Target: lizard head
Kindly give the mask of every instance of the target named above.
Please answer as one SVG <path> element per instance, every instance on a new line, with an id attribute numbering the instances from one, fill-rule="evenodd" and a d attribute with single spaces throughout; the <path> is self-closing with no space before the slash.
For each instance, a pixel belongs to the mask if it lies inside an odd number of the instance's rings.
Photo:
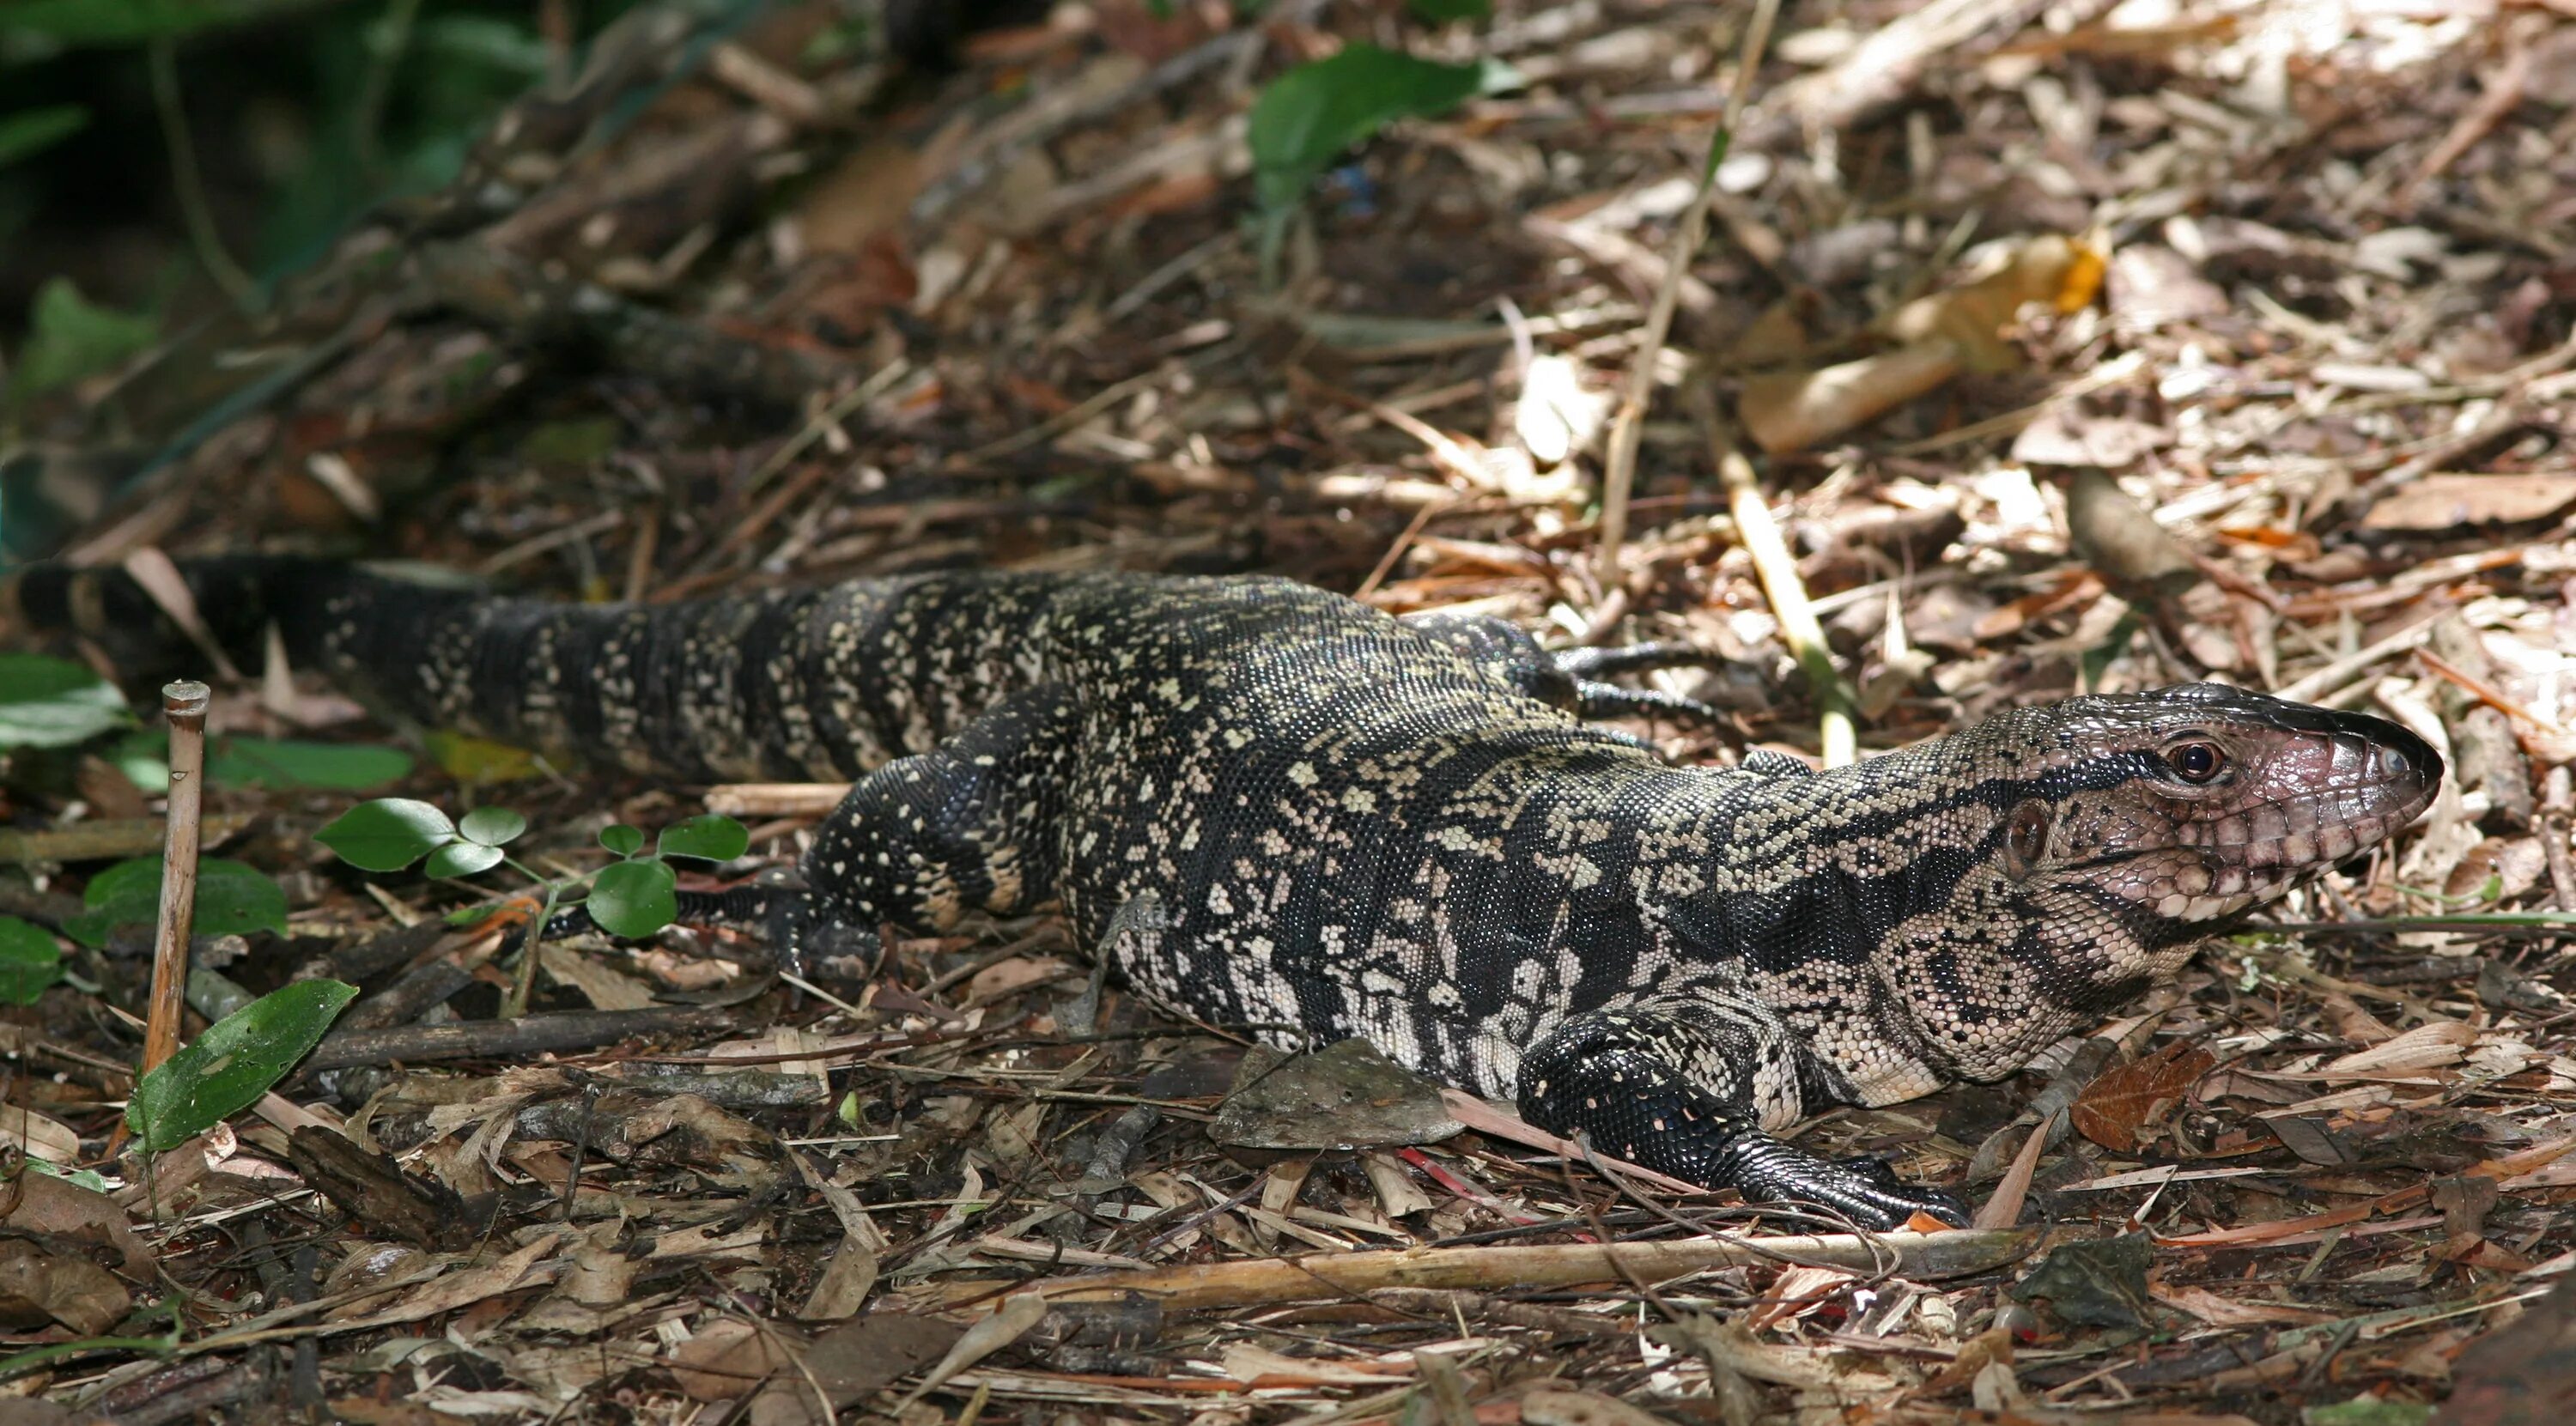
<path id="1" fill-rule="evenodd" d="M 1888 760 L 1911 762 L 1926 799 L 1911 826 L 1920 842 L 1901 920 L 1873 957 L 1882 985 L 1913 1022 L 1928 1058 L 1960 1075 L 1983 1079 L 2010 1071 L 2043 1045 L 2121 1004 L 2182 964 L 2199 939 L 2310 874 L 2369 850 L 2406 825 L 2434 800 L 2443 772 L 2441 757 L 2422 738 L 2387 720 L 2299 704 L 2216 685 L 2192 684 L 2136 695 L 2084 697 L 2006 713 L 1966 732 Z"/>

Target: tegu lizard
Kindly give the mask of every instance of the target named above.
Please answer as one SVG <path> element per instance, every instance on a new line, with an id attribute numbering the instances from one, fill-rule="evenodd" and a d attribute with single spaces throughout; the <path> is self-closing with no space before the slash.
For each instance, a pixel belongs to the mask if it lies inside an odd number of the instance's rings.
<path id="1" fill-rule="evenodd" d="M 1059 904 L 1079 936 L 1099 939 L 1128 904 L 1156 905 L 1160 923 L 1112 936 L 1102 952 L 1138 991 L 1193 1016 L 1296 1044 L 1363 1036 L 1396 1060 L 1627 1160 L 1752 1199 L 1818 1202 L 1870 1227 L 1961 1211 L 1946 1193 L 1901 1184 L 1882 1164 L 1822 1159 L 1774 1135 L 1826 1105 L 1889 1105 L 1954 1081 L 1995 1079 L 2178 968 L 2201 937 L 2316 871 L 2382 843 L 2430 803 L 2443 772 L 2435 750 L 2397 724 L 2207 684 L 2017 708 L 1949 736 L 1823 773 L 1776 754 L 1728 770 L 1676 765 L 1583 717 L 1656 700 L 1595 679 L 1617 656 L 1556 656 L 1499 619 L 1395 617 L 1288 579 L 944 572 L 653 607 L 558 605 L 426 585 L 341 563 L 239 556 L 182 565 L 217 640 L 252 661 L 273 625 L 293 658 L 401 717 L 682 779 L 857 779 L 814 838 L 781 934 L 853 936 Z M 166 619 L 122 572 L 37 568 L 14 582 L 15 623 L 86 631 L 116 648 L 173 645 Z"/>

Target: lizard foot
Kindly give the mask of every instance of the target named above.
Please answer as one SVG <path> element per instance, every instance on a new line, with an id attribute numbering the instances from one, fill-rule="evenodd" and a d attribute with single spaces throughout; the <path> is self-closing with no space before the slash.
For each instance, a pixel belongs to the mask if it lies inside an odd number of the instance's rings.
<path id="1" fill-rule="evenodd" d="M 1955 1223 L 1969 1220 L 1965 1207 L 1945 1192 L 1905 1184 L 1881 1160 L 1833 1161 L 1764 1132 L 1747 1094 L 1734 1089 L 1755 1084 L 1796 1048 L 1787 1031 L 1757 1005 L 1713 998 L 1688 1005 L 1635 1006 L 1574 1016 L 1524 1055 L 1518 1107 L 1531 1124 L 1568 1137 L 1580 1134 L 1608 1153 L 1690 1182 L 1738 1190 L 1749 1203 L 1813 1204 L 1834 1211 L 1864 1229 L 1885 1230 L 1902 1224 L 1918 1211 Z"/>
<path id="2" fill-rule="evenodd" d="M 1953 1195 L 1941 1190 L 1902 1182 L 1887 1162 L 1872 1155 L 1831 1161 L 1765 1135 L 1740 1139 L 1728 1156 L 1732 1183 L 1751 1201 L 1808 1202 L 1828 1208 L 1866 1229 L 1884 1231 L 1900 1227 L 1918 1211 L 1960 1226 L 1970 1221 L 1969 1209 Z"/>
<path id="3" fill-rule="evenodd" d="M 1654 689 L 1631 689 L 1607 681 L 1612 675 L 1668 667 L 1717 663 L 1711 654 L 1683 642 L 1659 642 L 1608 648 L 1578 647 L 1548 653 L 1556 673 L 1573 684 L 1575 712 L 1587 719 L 1621 718 L 1661 719 L 1715 726 L 1724 722 L 1722 711 L 1703 701 Z"/>

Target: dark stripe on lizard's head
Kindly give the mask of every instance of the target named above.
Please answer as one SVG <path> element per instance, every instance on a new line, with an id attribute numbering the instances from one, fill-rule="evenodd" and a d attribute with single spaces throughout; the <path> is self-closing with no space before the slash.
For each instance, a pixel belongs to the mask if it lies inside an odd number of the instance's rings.
<path id="1" fill-rule="evenodd" d="M 2429 806 L 2443 775 L 2440 755 L 2413 733 L 2382 719 L 2301 705 L 2215 685 L 2188 685 L 2144 694 L 2079 698 L 2005 713 L 1956 735 L 1833 773 L 1766 783 L 1735 818 L 1717 894 L 1796 904 L 1803 919 L 1838 914 L 1853 924 L 1838 936 L 1800 925 L 1798 955 L 1819 941 L 1864 942 L 1871 970 L 1925 1060 L 1954 1075 L 2000 1075 L 2146 981 L 2175 969 L 2200 937 L 2307 875 L 2379 844 Z M 1731 948 L 1759 966 L 1782 948 L 1740 943 Z"/>

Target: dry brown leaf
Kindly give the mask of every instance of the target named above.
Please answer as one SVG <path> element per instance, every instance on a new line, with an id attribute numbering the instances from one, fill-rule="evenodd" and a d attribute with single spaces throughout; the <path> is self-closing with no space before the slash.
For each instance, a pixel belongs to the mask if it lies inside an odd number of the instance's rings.
<path id="1" fill-rule="evenodd" d="M 1048 1312 L 1045 1299 L 1037 1293 L 1022 1293 L 1007 1297 L 996 1311 L 971 1325 L 953 1343 L 943 1357 L 897 1405 L 890 1414 L 900 1417 L 913 1403 L 949 1379 L 1024 1335 Z"/>
<path id="2" fill-rule="evenodd" d="M 438 1278 L 414 1288 L 398 1305 L 364 1315 L 344 1318 L 326 1317 L 331 1332 L 370 1330 L 426 1319 L 463 1308 L 501 1294 L 554 1281 L 565 1265 L 543 1261 L 557 1250 L 562 1234 L 549 1232 L 500 1259 Z"/>
<path id="3" fill-rule="evenodd" d="M 1778 454 L 1807 447 L 1867 421 L 1952 379 L 1963 367 L 1955 344 L 1937 340 L 1903 346 L 1890 352 L 1813 371 L 1771 374 L 1746 379 L 1739 401 L 1739 415 L 1745 428 L 1767 452 Z"/>
<path id="4" fill-rule="evenodd" d="M 2178 1042 L 2146 1058 L 2112 1068 L 2096 1078 L 2079 1097 L 2072 1111 L 2073 1126 L 2088 1139 L 2118 1153 L 2137 1149 L 2143 1129 L 2167 1107 L 2179 1103 L 2197 1081 L 2216 1066 L 2216 1058 L 2203 1048 Z"/>
<path id="5" fill-rule="evenodd" d="M 2525 524 L 2551 519 L 2576 506 L 2576 471 L 2507 474 L 2435 473 L 2393 490 L 2371 507 L 2362 522 L 2365 528 L 2385 532 L 2452 532 L 2464 527 Z"/>
<path id="6" fill-rule="evenodd" d="M 98 1335 L 122 1319 L 132 1305 L 131 1295 L 115 1277 L 86 1258 L 72 1253 L 50 1253 L 25 1239 L 0 1239 L 0 1321 L 18 1329 L 32 1329 L 58 1322 L 80 1335 Z"/>
<path id="7" fill-rule="evenodd" d="M 1667 1426 L 1664 1419 L 1612 1397 L 1569 1387 L 1550 1387 L 1530 1390 L 1521 1400 L 1521 1419 L 1529 1426 Z"/>
<path id="8" fill-rule="evenodd" d="M 924 186 L 923 160 L 913 147 L 890 139 L 855 147 L 832 171 L 808 189 L 795 215 L 808 251 L 859 254 L 873 239 L 900 229 L 902 217 Z"/>
<path id="9" fill-rule="evenodd" d="M 20 1173 L 0 1187 L 0 1222 L 18 1232 L 68 1236 L 104 1243 L 118 1252 L 124 1272 L 138 1280 L 151 1281 L 155 1265 L 155 1255 L 130 1225 L 125 1207 L 106 1195 L 39 1170 Z"/>
<path id="10" fill-rule="evenodd" d="M 1409 1366 L 1381 1363 L 1358 1363 L 1294 1357 L 1250 1344 L 1232 1344 L 1221 1354 L 1221 1369 L 1232 1379 L 1259 1387 L 1356 1385 L 1376 1386 L 1410 1374 Z"/>
<path id="11" fill-rule="evenodd" d="M 983 969 L 967 982 L 965 999 L 973 1005 L 992 1001 L 1029 987 L 1047 983 L 1075 972 L 1077 968 L 1063 958 L 1052 956 L 1020 956 L 1010 958 Z"/>
<path id="12" fill-rule="evenodd" d="M 2222 1328 L 2271 1324 L 2307 1325 L 2334 1320 L 2333 1314 L 2277 1303 L 2232 1299 L 2204 1287 L 2151 1285 L 2150 1294 L 2154 1299 Z"/>
<path id="13" fill-rule="evenodd" d="M 752 1402 L 752 1426 L 827 1426 L 815 1394 L 818 1388 L 834 1413 L 842 1412 L 930 1362 L 957 1343 L 965 1328 L 944 1319 L 881 1310 L 843 1324 L 817 1337 L 795 1369 L 777 1374 Z M 855 1418 L 835 1414 L 830 1420 L 841 1421 Z"/>
<path id="14" fill-rule="evenodd" d="M 2043 303 L 2062 313 L 2087 307 L 2099 291 L 2107 265 L 2104 255 L 2087 241 L 2053 234 L 2035 237 L 2019 245 L 1997 271 L 1959 287 L 1920 298 L 1896 308 L 1874 325 L 1881 334 L 1908 344 L 1939 342 L 1950 344 L 1971 370 L 2002 371 L 2018 364 L 2018 353 L 2002 337 L 2025 304 Z"/>
<path id="15" fill-rule="evenodd" d="M 18 1148 L 33 1158 L 55 1164 L 72 1164 L 78 1162 L 81 1151 L 79 1133 L 57 1120 L 21 1105 L 0 1103 L 0 1141 Z"/>
<path id="16" fill-rule="evenodd" d="M 2331 1078 L 2411 1073 L 2457 1063 L 2465 1047 L 2477 1041 L 2477 1027 L 2460 1021 L 2434 1021 L 2409 1030 L 2381 1044 L 2339 1058 L 2317 1068 L 2312 1077 Z"/>
<path id="17" fill-rule="evenodd" d="M 2032 1126 L 2016 1152 L 2015 1158 L 1983 1205 L 1977 1210 L 1970 1225 L 1972 1229 L 1995 1230 L 2011 1227 L 2018 1220 L 2040 1157 L 2046 1145 L 2050 1124 L 2043 1122 Z"/>
<path id="18" fill-rule="evenodd" d="M 748 1394 L 780 1367 L 787 1365 L 804 1346 L 803 1336 L 779 1324 L 727 1319 L 711 1323 L 672 1350 L 668 1362 L 674 1379 L 685 1394 L 698 1401 L 730 1400 Z"/>

